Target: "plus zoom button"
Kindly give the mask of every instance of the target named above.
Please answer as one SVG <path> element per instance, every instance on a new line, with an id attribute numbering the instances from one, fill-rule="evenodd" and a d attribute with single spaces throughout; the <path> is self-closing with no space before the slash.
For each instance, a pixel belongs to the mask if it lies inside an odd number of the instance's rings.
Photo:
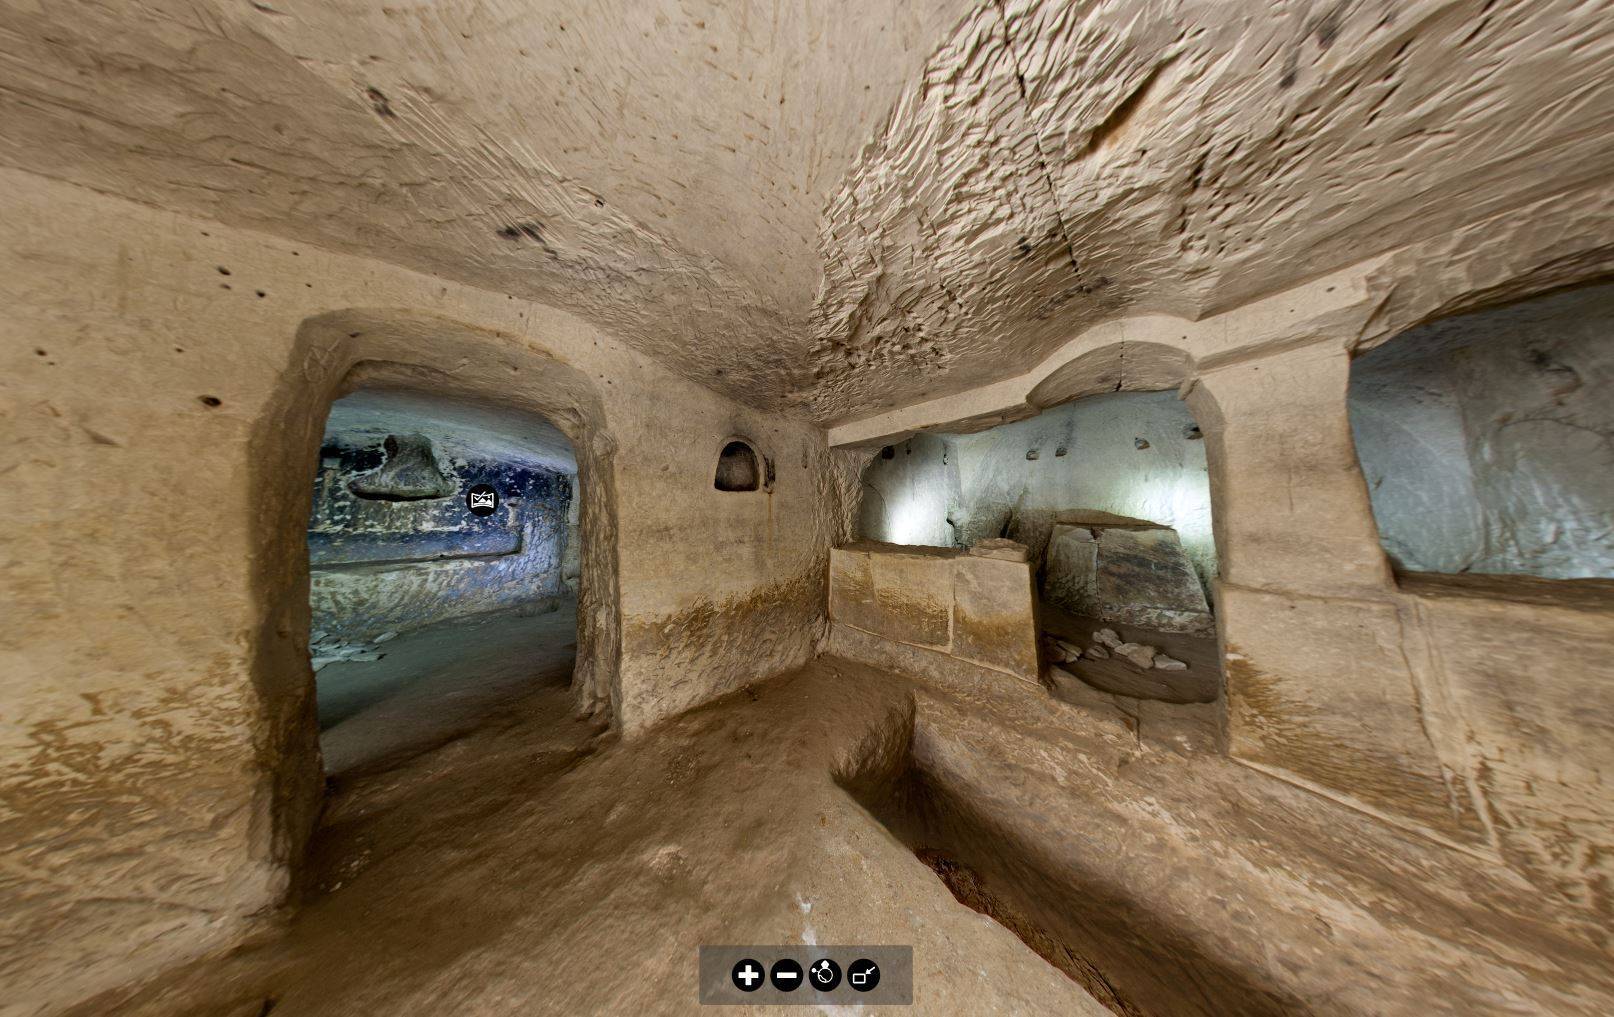
<path id="1" fill-rule="evenodd" d="M 731 979 L 734 986 L 744 992 L 752 992 L 760 988 L 766 978 L 766 973 L 759 963 L 752 959 L 746 958 L 736 963 L 731 971 Z"/>

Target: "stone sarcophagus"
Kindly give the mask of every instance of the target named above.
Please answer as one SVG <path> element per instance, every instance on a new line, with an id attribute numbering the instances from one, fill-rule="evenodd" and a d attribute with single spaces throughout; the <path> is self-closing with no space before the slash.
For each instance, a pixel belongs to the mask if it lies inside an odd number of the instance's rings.
<path id="1" fill-rule="evenodd" d="M 1069 517 L 1053 527 L 1043 568 L 1041 593 L 1043 601 L 1074 615 L 1162 631 L 1214 637 L 1215 625 L 1202 585 L 1174 529 L 1142 521 L 1095 515 L 1091 517 Z"/>

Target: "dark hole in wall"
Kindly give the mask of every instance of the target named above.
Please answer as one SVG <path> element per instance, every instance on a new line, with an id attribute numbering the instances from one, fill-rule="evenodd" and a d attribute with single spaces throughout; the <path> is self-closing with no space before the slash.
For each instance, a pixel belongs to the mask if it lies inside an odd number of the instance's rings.
<path id="1" fill-rule="evenodd" d="M 714 486 L 718 491 L 734 492 L 757 491 L 761 486 L 762 472 L 757 453 L 743 441 L 732 441 L 725 445 L 720 454 L 714 479 Z"/>

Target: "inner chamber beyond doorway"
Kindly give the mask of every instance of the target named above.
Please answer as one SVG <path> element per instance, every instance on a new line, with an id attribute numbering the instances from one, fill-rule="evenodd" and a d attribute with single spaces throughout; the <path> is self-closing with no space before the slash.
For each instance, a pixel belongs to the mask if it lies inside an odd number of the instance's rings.
<path id="1" fill-rule="evenodd" d="M 310 650 L 315 677 L 321 748 L 327 775 L 340 776 L 389 767 L 480 726 L 538 688 L 569 683 L 576 654 L 576 602 L 580 579 L 580 533 L 576 457 L 565 435 L 539 415 L 404 389 L 362 388 L 332 403 L 321 446 L 308 532 L 311 613 Z"/>
<path id="2" fill-rule="evenodd" d="M 964 548 L 997 538 L 1024 544 L 1034 577 L 1044 679 L 1058 696 L 1085 701 L 1097 694 L 1132 714 L 1152 711 L 1209 748 L 1217 740 L 1223 680 L 1216 640 L 1212 586 L 1218 563 L 1212 531 L 1206 441 L 1190 410 L 1173 392 L 1119 392 L 1083 398 L 1050 408 L 1038 416 L 970 434 L 921 434 L 878 451 L 863 474 L 858 536 L 865 541 Z"/>

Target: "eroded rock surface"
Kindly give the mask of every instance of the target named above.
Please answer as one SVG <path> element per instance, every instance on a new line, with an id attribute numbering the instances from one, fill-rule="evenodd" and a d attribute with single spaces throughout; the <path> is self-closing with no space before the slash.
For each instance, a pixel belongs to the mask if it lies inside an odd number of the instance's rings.
<path id="1" fill-rule="evenodd" d="M 4 307 L 4 693 L 2 1009 L 110 1013 L 136 984 L 198 959 L 194 980 L 158 978 L 132 1006 L 146 1013 L 602 1013 L 688 1012 L 687 984 L 646 942 L 854 941 L 876 927 L 910 939 L 942 968 L 922 1012 L 1146 1013 L 1607 1014 L 1614 875 L 1605 337 L 1501 312 L 1517 368 L 1457 371 L 1486 394 L 1420 438 L 1421 461 L 1379 420 L 1412 480 L 1358 458 L 1347 414 L 1353 359 L 1416 325 L 1608 277 L 1614 269 L 1614 43 L 1607 2 L 1136 0 L 796 4 L 452 0 L 432 4 L 208 0 L 72 4 L 0 0 L 0 294 Z M 308 644 L 307 497 L 323 409 L 364 373 L 547 414 L 575 452 L 576 518 L 565 520 L 580 651 L 571 686 L 482 729 L 434 728 L 448 743 L 408 773 L 336 796 L 315 852 L 311 906 L 275 929 L 321 805 Z M 1093 616 L 1054 629 L 1068 670 L 1039 677 L 1028 562 L 962 551 L 984 536 L 1016 539 L 1034 562 L 1072 504 L 1171 523 L 1216 602 L 1224 645 Z M 879 487 L 891 539 L 950 548 L 845 563 L 863 464 L 888 452 L 910 484 Z M 713 486 L 721 449 L 738 434 L 757 445 L 765 469 L 754 491 Z M 1409 567 L 1538 572 L 1559 582 L 1394 575 L 1379 538 Z M 1125 587 L 1187 586 L 1154 548 L 1134 548 Z M 1419 467 L 1460 454 L 1470 469 L 1427 472 L 1483 509 L 1422 496 Z M 1434 506 L 1437 526 L 1376 525 L 1368 506 Z M 901 668 L 904 679 L 829 659 L 775 682 L 828 646 Z M 1092 603 L 1103 608 L 1102 529 L 1092 522 Z M 945 888 L 980 905 L 998 927 L 956 908 Z M 1554 296 L 1576 319 L 1601 297 Z M 1127 464 L 1099 481 L 1073 463 Z"/>
<path id="2" fill-rule="evenodd" d="M 812 315 L 816 411 L 830 421 L 961 389 L 1001 374 L 1003 363 L 1032 364 L 1083 327 L 1127 309 L 1196 317 L 1542 197 L 1541 159 L 1572 167 L 1578 180 L 1605 179 L 1614 156 L 1614 104 L 1589 99 L 1614 54 L 1600 5 L 1567 0 L 1497 9 L 1454 0 L 1385 4 L 1244 5 L 1204 0 L 1071 4 L 1025 1 L 977 7 L 904 90 L 885 128 L 833 194 L 819 236 L 825 279 Z"/>
<path id="3" fill-rule="evenodd" d="M 149 202 L 570 307 L 690 377 L 758 406 L 791 406 L 831 421 L 1002 377 L 1090 323 L 1127 308 L 1200 315 L 1600 177 L 1614 160 L 1609 104 L 1593 101 L 1610 56 L 1601 5 L 1564 0 L 1491 9 L 1460 0 L 1346 6 L 1181 0 L 984 4 L 942 0 L 893 8 L 735 8 L 693 17 L 673 3 L 446 4 L 400 9 L 145 0 L 75 9 L 11 3 L 4 87 L 25 101 L 8 109 L 6 164 Z M 1562 170 L 1548 183 L 1537 170 L 1544 157 Z M 99 56 L 116 38 L 120 60 Z M 573 104 L 560 95 L 610 97 Z"/>

